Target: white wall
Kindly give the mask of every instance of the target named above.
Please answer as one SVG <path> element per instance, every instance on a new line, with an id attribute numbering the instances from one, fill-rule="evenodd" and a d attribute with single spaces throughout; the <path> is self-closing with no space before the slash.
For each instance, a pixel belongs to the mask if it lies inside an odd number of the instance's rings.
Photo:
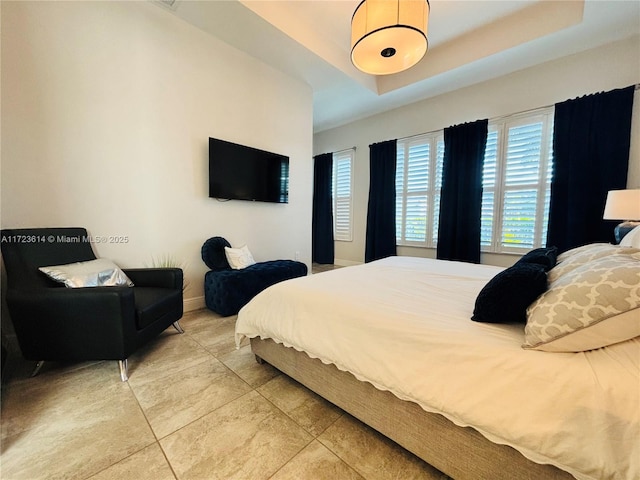
<path id="1" fill-rule="evenodd" d="M 640 37 L 626 40 L 544 64 L 377 115 L 314 135 L 314 155 L 326 152 L 338 151 L 355 145 L 357 149 L 353 172 L 354 176 L 353 242 L 336 242 L 336 263 L 346 264 L 364 261 L 367 204 L 369 185 L 369 145 L 376 142 L 439 130 L 449 126 L 484 118 L 494 118 L 554 104 L 565 100 L 600 91 L 605 91 L 640 83 Z M 632 127 L 632 139 L 628 186 L 640 188 L 640 95 L 636 94 Z M 506 266 L 513 264 L 517 257 L 501 255 L 483 255 L 482 262 Z M 434 249 L 399 247 L 398 254 L 435 257 Z"/>
<path id="2" fill-rule="evenodd" d="M 110 258 L 124 267 L 151 265 L 153 259 L 168 254 L 185 264 L 187 309 L 203 305 L 203 276 L 207 269 L 200 257 L 201 244 L 210 236 L 221 235 L 237 246 L 247 243 L 257 261 L 293 257 L 298 251 L 302 262 L 311 264 L 312 120 L 312 93 L 310 87 L 217 40 L 149 2 L 0 2 L 2 26 L 2 84 L 1 227 L 85 226 L 93 236 L 125 235 L 127 244 L 94 244 L 97 255 Z M 288 205 L 236 201 L 220 202 L 208 198 L 208 140 L 211 136 L 290 156 L 290 192 Z"/>

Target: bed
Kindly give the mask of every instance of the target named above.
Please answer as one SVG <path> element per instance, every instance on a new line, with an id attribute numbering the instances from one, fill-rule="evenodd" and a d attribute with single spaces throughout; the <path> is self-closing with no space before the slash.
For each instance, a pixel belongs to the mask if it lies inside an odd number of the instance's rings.
<path id="1" fill-rule="evenodd" d="M 248 336 L 256 355 L 455 479 L 640 479 L 640 341 L 637 330 L 626 334 L 629 338 L 607 346 L 577 353 L 541 351 L 534 345 L 524 350 L 524 325 L 471 322 L 475 299 L 489 281 L 505 270 L 497 267 L 408 257 L 390 257 L 383 260 L 286 281 L 262 292 L 240 311 L 236 326 L 236 343 Z M 634 292 L 639 301 L 628 309 L 625 324 L 640 325 L 640 299 L 637 285 Z M 640 254 L 625 256 L 625 265 L 640 285 Z M 561 266 L 567 271 L 570 259 L 551 270 L 548 277 L 561 284 Z M 598 269 L 583 263 L 575 271 Z"/>

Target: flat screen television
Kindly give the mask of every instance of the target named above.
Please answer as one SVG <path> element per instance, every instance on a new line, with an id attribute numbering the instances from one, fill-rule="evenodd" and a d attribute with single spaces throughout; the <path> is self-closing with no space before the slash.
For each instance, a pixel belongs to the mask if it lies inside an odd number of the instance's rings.
<path id="1" fill-rule="evenodd" d="M 242 145 L 214 138 L 209 138 L 209 197 L 220 199 L 232 199 L 254 201 L 282 203 L 288 203 L 289 165 L 289 157 Z"/>

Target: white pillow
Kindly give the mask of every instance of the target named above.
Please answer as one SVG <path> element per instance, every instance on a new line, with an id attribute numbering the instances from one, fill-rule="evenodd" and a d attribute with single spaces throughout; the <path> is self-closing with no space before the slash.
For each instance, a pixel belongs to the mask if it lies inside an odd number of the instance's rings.
<path id="1" fill-rule="evenodd" d="M 245 268 L 256 263 L 251 253 L 246 245 L 239 248 L 235 248 L 225 247 L 225 255 L 229 264 L 231 268 L 237 270 Z"/>
<path id="2" fill-rule="evenodd" d="M 640 248 L 640 226 L 637 226 L 624 236 L 620 242 L 620 247 L 625 247 Z"/>
<path id="3" fill-rule="evenodd" d="M 63 283 L 68 288 L 96 287 L 101 286 L 133 286 L 133 283 L 119 267 L 109 259 L 97 259 L 89 261 L 55 266 L 41 267 L 38 269 L 54 280 Z"/>

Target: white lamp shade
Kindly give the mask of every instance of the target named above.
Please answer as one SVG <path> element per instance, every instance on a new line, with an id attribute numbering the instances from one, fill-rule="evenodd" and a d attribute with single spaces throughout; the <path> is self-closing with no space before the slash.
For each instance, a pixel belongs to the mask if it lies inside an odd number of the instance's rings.
<path id="1" fill-rule="evenodd" d="M 640 220 L 640 189 L 628 189 L 626 190 L 613 190 L 608 192 L 603 218 L 607 220 Z"/>
<path id="2" fill-rule="evenodd" d="M 428 43 L 426 38 L 429 10 L 428 0 L 363 0 L 356 9 L 352 18 L 351 58 L 354 65 L 363 72 L 378 75 L 397 73 L 413 66 L 426 54 Z"/>

